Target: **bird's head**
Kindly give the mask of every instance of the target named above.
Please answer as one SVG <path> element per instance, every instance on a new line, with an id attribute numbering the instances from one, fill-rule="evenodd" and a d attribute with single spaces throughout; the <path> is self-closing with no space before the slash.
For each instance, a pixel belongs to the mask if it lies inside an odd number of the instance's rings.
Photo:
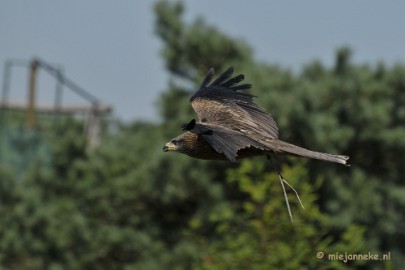
<path id="1" fill-rule="evenodd" d="M 178 136 L 170 141 L 164 145 L 163 150 L 165 152 L 177 152 L 187 154 L 191 151 L 195 143 L 195 141 L 197 136 L 189 131 Z"/>
<path id="2" fill-rule="evenodd" d="M 191 151 L 195 148 L 196 142 L 198 139 L 196 134 L 190 132 L 186 132 L 182 134 L 171 140 L 170 142 L 166 143 L 164 147 L 163 146 L 163 151 L 166 152 L 172 151 L 186 154 L 190 154 Z M 193 119 L 188 123 L 181 125 L 181 129 L 190 131 L 191 129 L 195 127 L 196 123 L 197 122 Z"/>

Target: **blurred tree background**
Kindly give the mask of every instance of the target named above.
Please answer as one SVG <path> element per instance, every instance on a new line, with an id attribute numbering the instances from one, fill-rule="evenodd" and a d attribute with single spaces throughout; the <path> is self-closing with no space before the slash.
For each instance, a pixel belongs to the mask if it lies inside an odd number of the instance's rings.
<path id="1" fill-rule="evenodd" d="M 35 135 L 28 134 L 17 143 L 1 140 L 0 177 L 0 269 L 336 269 L 396 269 L 405 264 L 405 233 L 403 229 L 405 200 L 405 67 L 402 63 L 388 67 L 384 63 L 359 65 L 351 62 L 352 51 L 347 47 L 337 49 L 334 67 L 327 67 L 315 60 L 296 72 L 255 59 L 253 49 L 246 41 L 229 36 L 199 18 L 190 24 L 183 21 L 184 7 L 182 3 L 160 1 L 155 4 L 156 33 L 163 43 L 162 56 L 171 79 L 157 103 L 161 118 L 161 123 L 136 122 L 128 125 L 106 123 L 117 127 L 105 135 L 98 149 L 91 153 L 86 153 L 80 120 L 68 119 L 51 128 L 43 128 Z M 218 73 L 231 65 L 246 76 L 246 81 L 253 84 L 252 94 L 259 96 L 256 101 L 274 115 L 279 126 L 281 139 L 315 150 L 350 155 L 350 168 L 324 162 L 292 158 L 283 159 L 283 175 L 299 192 L 306 209 L 301 209 L 293 193 L 288 193 L 294 217 L 294 225 L 290 222 L 278 178 L 264 158 L 253 158 L 237 164 L 196 160 L 182 155 L 164 154 L 161 147 L 167 140 L 180 133 L 179 125 L 195 117 L 188 100 L 209 68 L 213 66 Z M 381 255 L 390 251 L 391 261 L 358 260 L 345 262 L 327 259 L 327 254 L 346 253 L 366 254 L 370 251 Z M 17 155 L 33 155 L 29 163 L 10 166 Z M 21 142 L 46 146 L 37 147 L 36 154 L 28 153 Z M 0 137 L 10 138 L 10 131 L 0 127 Z M 322 260 L 315 257 L 318 251 L 326 253 Z M 6 122 L 16 126 L 17 117 Z"/>

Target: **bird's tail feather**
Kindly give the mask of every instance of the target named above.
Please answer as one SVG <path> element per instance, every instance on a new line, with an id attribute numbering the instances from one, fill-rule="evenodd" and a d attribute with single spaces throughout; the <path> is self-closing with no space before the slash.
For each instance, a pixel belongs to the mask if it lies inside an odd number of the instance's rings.
<path id="1" fill-rule="evenodd" d="M 267 143 L 271 146 L 271 149 L 277 153 L 283 153 L 290 154 L 303 157 L 311 158 L 321 160 L 338 163 L 348 166 L 347 161 L 349 158 L 348 156 L 331 154 L 313 151 L 304 148 L 291 144 L 278 140 L 271 140 L 271 141 Z"/>

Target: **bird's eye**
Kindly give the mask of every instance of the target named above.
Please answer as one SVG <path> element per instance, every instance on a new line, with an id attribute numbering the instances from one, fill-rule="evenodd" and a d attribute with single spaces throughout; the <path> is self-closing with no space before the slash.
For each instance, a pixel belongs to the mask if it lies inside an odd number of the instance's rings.
<path id="1" fill-rule="evenodd" d="M 175 139 L 171 140 L 171 143 L 176 145 L 177 144 L 177 140 L 173 140 Z"/>

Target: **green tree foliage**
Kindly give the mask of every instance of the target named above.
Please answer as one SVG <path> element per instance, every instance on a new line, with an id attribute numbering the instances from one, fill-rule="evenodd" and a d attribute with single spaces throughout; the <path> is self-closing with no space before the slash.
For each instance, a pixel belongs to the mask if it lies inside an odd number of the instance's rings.
<path id="1" fill-rule="evenodd" d="M 404 234 L 400 227 L 405 221 L 405 216 L 400 210 L 405 205 L 404 175 L 405 125 L 405 66 L 400 64 L 388 68 L 381 62 L 377 66 L 353 64 L 349 47 L 337 50 L 335 66 L 326 67 L 317 61 L 307 64 L 298 74 L 282 67 L 255 61 L 252 49 L 245 41 L 228 36 L 199 18 L 190 23 L 183 22 L 184 5 L 160 0 L 155 6 L 157 34 L 163 41 L 162 56 L 171 77 L 168 88 L 158 101 L 162 124 L 138 122 L 119 127 L 104 138 L 100 147 L 90 154 L 86 152 L 81 123 L 71 118 L 51 128 L 43 127 L 36 136 L 46 143 L 50 158 L 44 160 L 40 154 L 23 169 L 17 182 L 15 169 L 6 153 L 11 153 L 12 145 L 1 144 L 0 157 L 0 268 L 9 269 L 340 269 L 377 269 L 395 267 L 405 264 Z M 291 224 L 278 178 L 265 158 L 248 159 L 238 164 L 195 160 L 183 155 L 162 154 L 162 146 L 167 140 L 180 132 L 179 125 L 194 117 L 188 99 L 210 66 L 219 71 L 233 64 L 237 71 L 246 74 L 246 80 L 254 86 L 252 93 L 258 96 L 257 102 L 273 114 L 280 127 L 280 138 L 312 149 L 350 155 L 351 168 L 315 161 L 283 158 L 282 174 L 298 191 L 306 209 L 301 209 L 293 191 L 287 189 L 295 222 Z M 391 252 L 391 261 L 354 260 L 346 263 L 328 258 L 328 254 Z M 317 252 L 324 252 L 325 258 L 317 258 Z M 17 149 L 14 154 L 25 155 Z"/>
<path id="2" fill-rule="evenodd" d="M 338 261 L 326 261 L 316 258 L 316 253 L 321 251 L 327 254 L 334 254 L 343 248 L 354 253 L 362 253 L 365 249 L 363 237 L 363 229 L 356 226 L 350 226 L 344 233 L 342 237 L 351 240 L 335 242 L 330 234 L 332 227 L 329 217 L 320 213 L 316 205 L 317 197 L 307 179 L 306 171 L 303 166 L 283 167 L 284 176 L 288 179 L 292 179 L 291 184 L 301 191 L 301 198 L 307 209 L 303 211 L 292 193 L 288 200 L 295 203 L 291 205 L 294 213 L 294 224 L 291 223 L 287 214 L 281 186 L 278 182 L 278 176 L 264 167 L 264 163 L 256 160 L 245 160 L 238 169 L 229 170 L 228 181 L 236 183 L 240 191 L 244 194 L 244 198 L 233 202 L 232 207 L 223 209 L 223 213 L 214 217 L 218 221 L 215 238 L 201 240 L 204 253 L 203 263 L 195 269 L 351 269 L 357 265 L 364 264 L 364 262 L 358 262 L 345 265 Z"/>

